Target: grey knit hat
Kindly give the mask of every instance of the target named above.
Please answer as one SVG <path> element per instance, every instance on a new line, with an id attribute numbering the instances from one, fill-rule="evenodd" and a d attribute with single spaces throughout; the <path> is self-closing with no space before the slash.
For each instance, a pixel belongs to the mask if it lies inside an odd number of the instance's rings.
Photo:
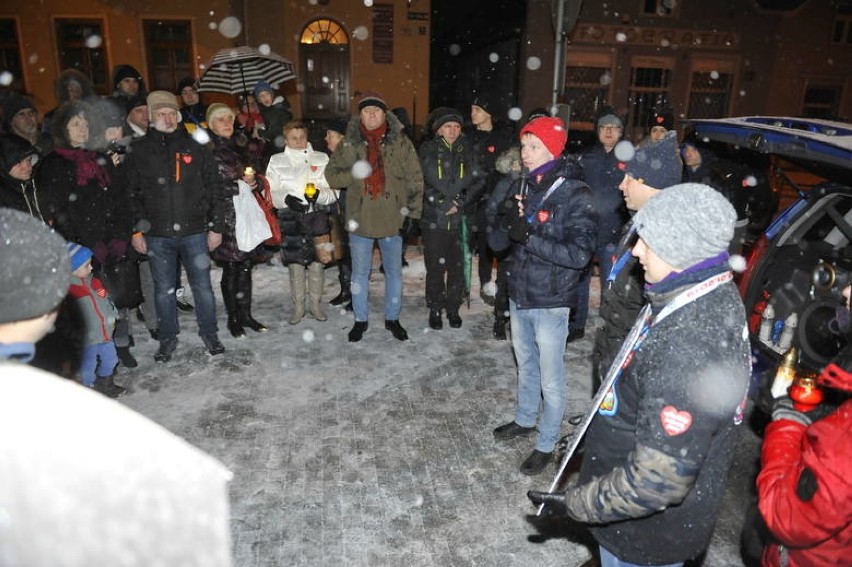
<path id="1" fill-rule="evenodd" d="M 71 279 L 70 263 L 65 241 L 45 224 L 29 215 L 12 209 L 0 208 L 0 324 L 36 318 L 50 312 L 58 306 L 67 293 Z"/>
<path id="2" fill-rule="evenodd" d="M 626 163 L 625 173 L 651 187 L 655 189 L 664 189 L 680 183 L 682 173 L 682 163 L 678 149 L 676 131 L 669 131 L 666 136 L 657 142 L 651 143 L 636 150 L 633 159 Z"/>
<path id="3" fill-rule="evenodd" d="M 707 185 L 695 183 L 685 183 L 672 186 L 653 197 L 637 212 L 633 219 L 639 235 L 651 250 L 664 261 L 681 270 L 718 255 L 726 251 L 733 236 L 737 216 L 733 207 L 723 195 Z"/>

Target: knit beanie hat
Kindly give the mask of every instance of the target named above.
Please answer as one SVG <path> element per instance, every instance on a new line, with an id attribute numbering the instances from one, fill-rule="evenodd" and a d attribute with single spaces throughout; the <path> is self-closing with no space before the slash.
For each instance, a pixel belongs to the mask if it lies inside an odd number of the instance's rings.
<path id="1" fill-rule="evenodd" d="M 65 298 L 70 282 L 70 263 L 64 240 L 42 222 L 25 213 L 7 208 L 0 208 L 0 285 L 0 324 L 31 319 L 51 312 Z"/>
<path id="2" fill-rule="evenodd" d="M 163 90 L 157 90 L 148 94 L 147 99 L 147 104 L 150 116 L 153 118 L 155 112 L 160 109 L 165 108 L 171 108 L 177 111 L 180 110 L 176 96 L 171 92 Z"/>
<path id="3" fill-rule="evenodd" d="M 677 184 L 681 181 L 682 165 L 677 145 L 676 132 L 670 131 L 660 140 L 637 149 L 632 160 L 626 163 L 625 173 L 651 187 L 655 189 L 664 189 Z"/>
<path id="4" fill-rule="evenodd" d="M 85 262 L 93 257 L 93 253 L 92 250 L 80 244 L 72 242 L 68 242 L 67 245 L 68 254 L 71 266 L 71 272 L 75 271 L 82 266 Z"/>
<path id="5" fill-rule="evenodd" d="M 113 88 L 116 90 L 123 79 L 130 78 L 136 79 L 140 84 L 140 89 L 142 86 L 142 77 L 138 70 L 129 65 L 119 65 L 115 70 L 113 77 Z"/>
<path id="6" fill-rule="evenodd" d="M 258 99 L 260 93 L 265 92 L 269 92 L 274 95 L 275 91 L 269 83 L 265 81 L 258 81 L 254 87 L 253 92 L 255 99 Z"/>
<path id="7" fill-rule="evenodd" d="M 182 93 L 183 89 L 187 87 L 191 87 L 196 91 L 196 81 L 192 76 L 188 76 L 183 78 L 178 82 L 176 90 L 176 94 L 179 95 Z"/>
<path id="8" fill-rule="evenodd" d="M 518 138 L 522 139 L 525 134 L 532 134 L 539 138 L 554 157 L 561 156 L 567 141 L 567 133 L 563 119 L 556 117 L 541 117 L 533 120 L 524 125 Z"/>
<path id="9" fill-rule="evenodd" d="M 2 134 L 0 137 L 0 168 L 0 173 L 7 177 L 13 167 L 28 157 L 40 155 L 38 149 L 31 144 L 25 139 L 13 134 Z"/>
<path id="10" fill-rule="evenodd" d="M 28 109 L 33 109 L 34 107 L 33 103 L 28 98 L 15 94 L 11 94 L 3 100 L 2 107 L 3 115 L 3 119 L 6 125 L 10 125 L 12 120 L 18 112 Z"/>
<path id="11" fill-rule="evenodd" d="M 639 235 L 656 255 L 676 268 L 682 270 L 727 251 L 734 232 L 734 227 L 737 217 L 734 208 L 722 194 L 707 185 L 695 183 L 683 183 L 671 187 L 651 198 L 632 218 Z"/>
<path id="12" fill-rule="evenodd" d="M 325 129 L 336 132 L 345 136 L 349 121 L 349 117 L 340 116 L 336 116 L 329 120 Z"/>
<path id="13" fill-rule="evenodd" d="M 129 114 L 131 110 L 140 106 L 147 106 L 147 97 L 138 94 L 128 99 L 127 98 L 125 110 Z"/>
<path id="14" fill-rule="evenodd" d="M 606 126 L 614 126 L 619 128 L 623 128 L 623 122 L 619 117 L 612 113 L 607 113 L 600 117 L 597 121 L 597 127 L 600 128 Z"/>
<path id="15" fill-rule="evenodd" d="M 457 122 L 460 126 L 465 122 L 460 112 L 454 108 L 446 107 L 438 107 L 431 112 L 429 116 L 428 122 L 431 123 L 431 130 L 435 132 L 448 122 Z"/>
<path id="16" fill-rule="evenodd" d="M 359 99 L 357 107 L 360 113 L 365 107 L 374 106 L 379 108 L 386 112 L 388 107 L 384 98 L 380 93 L 373 91 L 365 91 Z"/>
<path id="17" fill-rule="evenodd" d="M 235 117 L 234 111 L 227 105 L 222 103 L 212 103 L 208 108 L 206 114 L 206 120 L 207 124 L 212 124 L 213 119 L 219 114 L 227 113 Z"/>
<path id="18" fill-rule="evenodd" d="M 663 108 L 658 110 L 654 108 L 654 112 L 650 115 L 649 120 L 648 129 L 657 126 L 661 126 L 668 130 L 672 130 L 674 127 L 674 120 L 673 111 L 669 108 Z"/>

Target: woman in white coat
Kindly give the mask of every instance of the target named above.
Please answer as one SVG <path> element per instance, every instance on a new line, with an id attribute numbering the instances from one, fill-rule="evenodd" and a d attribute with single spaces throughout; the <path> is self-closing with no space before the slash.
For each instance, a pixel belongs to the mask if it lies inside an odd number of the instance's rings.
<path id="1" fill-rule="evenodd" d="M 324 284 L 324 265 L 317 260 L 312 235 L 306 231 L 306 214 L 315 211 L 332 211 L 337 198 L 325 179 L 324 172 L 329 159 L 325 153 L 314 151 L 307 139 L 307 127 L 303 122 L 294 121 L 286 124 L 283 128 L 285 151 L 271 156 L 266 173 L 270 186 L 273 204 L 277 209 L 283 238 L 281 246 L 282 261 L 289 269 L 293 310 L 288 322 L 293 325 L 298 324 L 305 315 L 306 284 L 310 301 L 307 308 L 317 321 L 325 321 L 327 317 L 320 306 Z M 305 190 L 311 184 L 317 191 L 315 197 L 307 199 Z"/>

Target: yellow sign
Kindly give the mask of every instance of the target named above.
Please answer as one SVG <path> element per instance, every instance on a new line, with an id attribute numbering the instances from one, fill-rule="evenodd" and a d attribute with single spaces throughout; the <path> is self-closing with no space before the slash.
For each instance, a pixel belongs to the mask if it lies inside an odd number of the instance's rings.
<path id="1" fill-rule="evenodd" d="M 571 41 L 576 44 L 615 44 L 668 47 L 673 46 L 699 48 L 724 48 L 728 49 L 739 48 L 739 34 L 731 32 L 723 32 L 628 26 L 592 24 L 578 24 L 570 35 Z"/>

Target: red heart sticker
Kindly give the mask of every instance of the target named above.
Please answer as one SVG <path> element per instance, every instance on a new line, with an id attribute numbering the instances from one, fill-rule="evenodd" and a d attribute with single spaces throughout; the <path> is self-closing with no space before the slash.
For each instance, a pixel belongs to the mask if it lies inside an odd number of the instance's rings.
<path id="1" fill-rule="evenodd" d="M 310 169 L 312 172 L 316 172 L 318 170 L 318 166 L 314 165 L 309 165 Z"/>
<path id="2" fill-rule="evenodd" d="M 687 431 L 691 426 L 693 419 L 692 415 L 686 411 L 680 411 L 673 406 L 669 405 L 664 407 L 660 413 L 660 421 L 663 428 L 669 436 L 674 436 L 679 435 Z"/>
<path id="3" fill-rule="evenodd" d="M 626 170 L 626 162 L 619 162 L 617 166 L 619 170 L 623 171 Z"/>
<path id="4" fill-rule="evenodd" d="M 189 165 L 192 161 L 192 156 L 187 154 L 182 154 L 181 158 L 183 162 L 187 165 Z"/>
<path id="5" fill-rule="evenodd" d="M 657 124 L 662 124 L 664 121 L 664 117 L 660 116 L 657 116 L 656 119 Z"/>
<path id="6" fill-rule="evenodd" d="M 493 145 L 491 145 L 487 147 L 487 151 L 490 153 L 495 153 L 496 149 L 497 148 Z"/>
<path id="7" fill-rule="evenodd" d="M 545 223 L 549 218 L 550 214 L 548 211 L 544 210 L 540 210 L 537 214 L 537 218 L 540 223 Z"/>

